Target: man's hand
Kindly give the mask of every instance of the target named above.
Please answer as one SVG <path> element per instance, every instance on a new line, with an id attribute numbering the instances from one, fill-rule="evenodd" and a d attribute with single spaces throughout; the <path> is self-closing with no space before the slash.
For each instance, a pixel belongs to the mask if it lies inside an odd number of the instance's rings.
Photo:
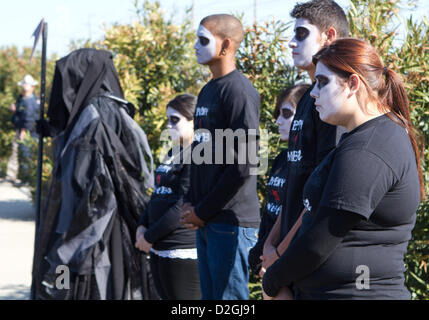
<path id="1" fill-rule="evenodd" d="M 143 226 L 139 226 L 136 233 L 136 240 L 135 247 L 147 253 L 149 253 L 152 246 L 152 244 L 146 241 L 146 240 L 144 237 L 144 233 L 146 232 L 146 228 Z"/>
<path id="2" fill-rule="evenodd" d="M 13 102 L 10 106 L 10 110 L 14 113 L 16 112 L 16 106 Z"/>
<path id="3" fill-rule="evenodd" d="M 190 203 L 185 203 L 182 209 L 182 212 L 180 221 L 185 227 L 189 229 L 194 230 L 198 229 L 198 227 L 204 227 L 204 221 L 199 218 L 196 214 L 194 208 L 195 207 L 192 207 Z"/>

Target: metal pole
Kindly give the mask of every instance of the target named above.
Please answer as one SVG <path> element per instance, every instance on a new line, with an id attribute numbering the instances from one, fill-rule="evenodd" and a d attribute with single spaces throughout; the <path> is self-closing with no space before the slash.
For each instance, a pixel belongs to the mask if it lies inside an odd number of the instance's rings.
<path id="1" fill-rule="evenodd" d="M 36 223 L 35 232 L 35 245 L 33 264 L 33 281 L 31 289 L 31 299 L 35 299 L 35 288 L 38 284 L 37 280 L 39 263 L 37 260 L 37 251 L 38 237 L 41 214 L 41 203 L 42 181 L 43 148 L 43 134 L 41 131 L 39 136 L 38 155 L 37 179 L 36 194 L 36 208 L 35 225 Z M 46 58 L 47 54 L 46 50 L 47 46 L 47 23 L 45 22 L 43 26 L 42 35 L 42 50 L 41 73 L 40 101 L 40 114 L 39 119 L 42 120 L 44 119 L 45 91 L 46 83 Z"/>

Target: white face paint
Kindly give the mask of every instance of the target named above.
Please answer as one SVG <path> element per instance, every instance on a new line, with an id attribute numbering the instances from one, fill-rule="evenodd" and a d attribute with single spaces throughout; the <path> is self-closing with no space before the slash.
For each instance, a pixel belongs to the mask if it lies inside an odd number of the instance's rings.
<path id="1" fill-rule="evenodd" d="M 197 33 L 197 40 L 194 46 L 196 52 L 197 62 L 200 64 L 205 64 L 209 62 L 215 56 L 216 50 L 216 40 L 214 36 L 210 31 L 200 24 Z"/>
<path id="2" fill-rule="evenodd" d="M 316 66 L 315 79 L 316 77 L 316 83 L 310 94 L 315 100 L 316 109 L 319 113 L 320 119 L 325 122 L 334 125 L 344 125 L 350 115 L 347 106 L 347 102 L 348 86 L 343 85 L 339 76 L 326 67 L 322 62 L 318 62 Z"/>
<path id="3" fill-rule="evenodd" d="M 280 109 L 280 114 L 276 121 L 277 126 L 278 124 L 279 132 L 282 141 L 288 141 L 292 122 L 295 114 L 295 110 L 292 105 L 288 102 L 284 102 Z"/>
<path id="4" fill-rule="evenodd" d="M 320 40 L 321 34 L 319 28 L 312 24 L 306 19 L 300 18 L 296 20 L 294 31 L 295 35 L 289 43 L 289 46 L 292 50 L 293 61 L 295 66 L 302 69 L 307 69 L 312 63 L 312 57 L 322 48 L 321 39 Z"/>
<path id="5" fill-rule="evenodd" d="M 169 132 L 171 139 L 174 141 L 183 140 L 181 141 L 187 142 L 192 141 L 193 137 L 193 131 L 194 129 L 193 120 L 189 120 L 179 112 L 175 109 L 171 107 L 167 107 L 167 114 L 168 121 L 167 128 Z"/>

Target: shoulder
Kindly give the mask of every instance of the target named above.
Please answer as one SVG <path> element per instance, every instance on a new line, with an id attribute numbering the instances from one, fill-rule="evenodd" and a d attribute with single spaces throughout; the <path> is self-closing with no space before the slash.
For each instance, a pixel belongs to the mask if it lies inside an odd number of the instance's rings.
<path id="1" fill-rule="evenodd" d="M 230 75 L 220 83 L 222 87 L 222 94 L 226 100 L 235 99 L 251 99 L 259 102 L 260 96 L 258 92 L 247 77 L 240 72 L 236 70 Z"/>
<path id="2" fill-rule="evenodd" d="M 344 151 L 355 152 L 360 149 L 363 152 L 372 154 L 396 170 L 397 164 L 406 161 L 413 160 L 414 154 L 410 140 L 406 129 L 402 127 L 391 119 L 386 116 L 382 116 L 373 123 L 347 137 L 340 144 L 340 149 Z"/>

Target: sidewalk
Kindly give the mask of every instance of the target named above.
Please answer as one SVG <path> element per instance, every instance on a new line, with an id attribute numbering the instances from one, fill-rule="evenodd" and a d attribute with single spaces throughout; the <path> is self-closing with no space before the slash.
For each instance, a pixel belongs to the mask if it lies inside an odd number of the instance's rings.
<path id="1" fill-rule="evenodd" d="M 17 188 L 12 184 L 4 180 L 0 180 L 0 284 L 0 300 L 16 300 L 29 299 L 30 288 L 31 284 L 31 274 L 34 244 L 34 233 L 35 229 L 34 216 L 34 209 L 31 203 L 30 191 L 25 187 Z"/>

